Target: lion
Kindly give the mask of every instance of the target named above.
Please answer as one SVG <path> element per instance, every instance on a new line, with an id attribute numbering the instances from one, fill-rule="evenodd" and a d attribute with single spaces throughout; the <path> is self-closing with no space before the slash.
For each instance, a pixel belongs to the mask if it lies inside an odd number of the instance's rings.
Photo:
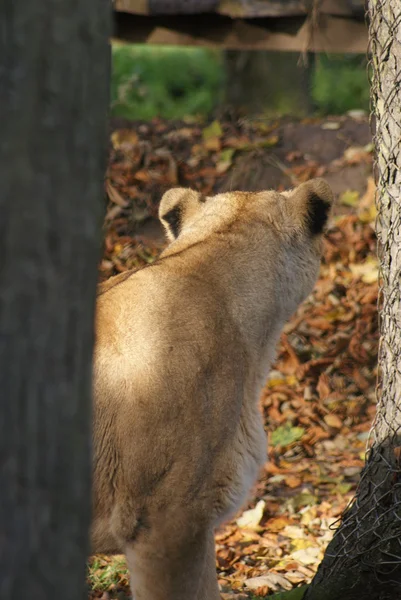
<path id="1" fill-rule="evenodd" d="M 257 402 L 268 373 L 283 324 L 311 292 L 319 271 L 324 230 L 333 200 L 332 192 L 323 179 L 312 180 L 286 192 L 232 192 L 206 197 L 191 189 L 176 188 L 164 193 L 158 213 L 170 243 L 155 262 L 139 270 L 118 275 L 99 287 L 97 306 L 94 364 L 93 496 L 92 553 L 125 553 L 135 600 L 216 600 L 220 598 L 215 563 L 214 528 L 240 510 L 266 459 L 266 436 Z"/>

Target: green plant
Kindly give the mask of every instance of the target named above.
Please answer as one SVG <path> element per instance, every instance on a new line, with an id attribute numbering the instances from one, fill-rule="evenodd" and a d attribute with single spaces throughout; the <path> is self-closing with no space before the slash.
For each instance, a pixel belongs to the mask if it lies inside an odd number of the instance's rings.
<path id="1" fill-rule="evenodd" d="M 134 119 L 148 120 L 158 116 L 167 119 L 178 119 L 187 116 L 207 116 L 222 102 L 226 77 L 223 56 L 220 51 L 201 48 L 195 48 L 115 44 L 112 49 L 113 65 L 111 91 L 112 115 Z M 369 109 L 369 85 L 366 70 L 366 57 L 358 55 L 321 55 L 317 56 L 311 79 L 310 93 L 319 115 L 342 114 L 352 109 Z M 274 82 L 272 82 L 272 94 L 276 98 L 275 105 L 280 114 L 289 114 L 293 109 L 294 104 L 291 98 L 295 93 L 289 81 L 288 89 L 284 88 L 278 92 L 274 92 Z M 254 86 L 253 93 L 259 89 Z"/>
<path id="2" fill-rule="evenodd" d="M 121 587 L 126 587 L 128 584 L 128 572 L 125 557 L 121 555 L 108 557 L 104 557 L 101 555 L 93 557 L 88 566 L 88 573 L 87 578 L 90 589 L 97 591 L 109 591 Z"/>
<path id="3" fill-rule="evenodd" d="M 352 109 L 369 109 L 369 86 L 365 56 L 357 55 L 322 55 L 317 56 L 316 65 L 312 79 L 312 97 L 320 114 L 342 114 Z"/>
<path id="4" fill-rule="evenodd" d="M 150 119 L 157 116 L 169 119 L 181 118 L 187 115 L 207 115 L 219 101 L 222 89 L 223 65 L 219 54 L 211 50 L 195 48 L 187 48 L 123 45 L 114 45 L 112 51 L 113 62 L 111 91 L 112 115 L 138 119 Z"/>

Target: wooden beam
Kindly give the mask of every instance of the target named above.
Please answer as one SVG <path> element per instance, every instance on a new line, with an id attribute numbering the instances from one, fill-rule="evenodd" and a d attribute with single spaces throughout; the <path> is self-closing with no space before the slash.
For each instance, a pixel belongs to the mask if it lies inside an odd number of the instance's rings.
<path id="1" fill-rule="evenodd" d="M 241 0 L 114 0 L 114 10 L 118 12 L 126 12 L 134 14 L 144 14 L 152 16 L 160 15 L 197 14 L 208 11 L 233 18 L 256 18 L 271 17 L 304 16 L 310 13 L 313 0 L 306 1 L 302 0 L 254 0 L 245 3 Z M 319 14 L 353 17 L 355 11 L 351 6 L 349 0 L 321 0 L 318 9 Z M 363 12 L 363 0 L 359 0 L 360 4 L 359 12 Z"/>
<path id="2" fill-rule="evenodd" d="M 368 31 L 366 26 L 362 21 L 334 16 L 321 15 L 317 24 L 312 27 L 311 21 L 303 17 L 268 19 L 236 19 L 214 14 L 183 15 L 153 17 L 115 12 L 115 38 L 122 41 L 136 43 L 214 47 L 231 49 L 292 51 L 299 52 L 307 51 L 334 53 L 367 53 Z"/>

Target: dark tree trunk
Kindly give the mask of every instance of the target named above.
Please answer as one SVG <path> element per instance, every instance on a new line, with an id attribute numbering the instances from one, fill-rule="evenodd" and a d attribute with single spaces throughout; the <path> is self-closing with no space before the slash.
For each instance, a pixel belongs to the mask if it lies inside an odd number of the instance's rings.
<path id="1" fill-rule="evenodd" d="M 257 115 L 264 114 L 268 117 L 286 115 L 303 116 L 309 114 L 314 110 L 310 92 L 312 86 L 310 81 L 313 59 L 312 55 L 308 56 L 307 66 L 301 63 L 299 54 L 287 52 L 250 51 L 242 51 L 226 50 L 225 55 L 226 78 L 225 91 L 225 105 L 247 115 Z"/>
<path id="2" fill-rule="evenodd" d="M 0 426 L 0 598 L 10 600 L 77 600 L 83 594 L 90 511 L 90 474 L 91 370 L 96 269 L 100 245 L 100 221 L 103 210 L 103 181 L 106 153 L 106 121 L 109 96 L 109 0 L 1 0 L 0 5 Z"/>
<path id="3" fill-rule="evenodd" d="M 373 112 L 376 124 L 375 142 L 377 154 L 378 192 L 377 200 L 378 216 L 376 226 L 382 282 L 380 304 L 380 319 L 379 380 L 377 413 L 372 432 L 372 444 L 353 506 L 343 516 L 342 523 L 328 547 L 315 579 L 305 595 L 306 600 L 390 600 L 401 597 L 401 329 L 401 143 L 401 97 L 399 91 L 401 72 L 401 5 L 399 0 L 369 0 L 371 50 L 372 54 L 372 88 Z"/>

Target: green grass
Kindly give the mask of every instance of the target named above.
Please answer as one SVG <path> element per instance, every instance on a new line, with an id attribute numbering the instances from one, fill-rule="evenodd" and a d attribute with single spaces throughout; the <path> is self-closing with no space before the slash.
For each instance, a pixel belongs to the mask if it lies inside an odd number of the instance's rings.
<path id="1" fill-rule="evenodd" d="M 114 116 L 147 120 L 157 117 L 169 119 L 177 119 L 189 116 L 209 116 L 215 107 L 221 105 L 224 95 L 225 76 L 223 55 L 220 51 L 201 48 L 195 48 L 115 44 L 112 49 L 113 57 L 113 70 L 111 92 L 111 109 Z M 311 95 L 318 115 L 342 114 L 352 109 L 369 109 L 369 86 L 366 71 L 366 57 L 359 55 L 322 55 L 317 55 L 312 80 Z M 289 82 L 288 90 L 283 87 L 278 90 L 281 100 L 275 102 L 274 110 L 286 115 L 291 109 L 292 82 Z M 271 110 L 272 106 L 267 106 L 266 111 Z M 268 99 L 271 103 L 274 94 Z"/>
<path id="2" fill-rule="evenodd" d="M 88 574 L 87 576 L 89 588 L 96 591 L 112 591 L 117 588 L 126 588 L 128 584 L 128 571 L 126 561 L 124 556 L 118 556 L 104 557 L 100 555 L 98 556 L 94 556 L 88 567 Z"/>
<path id="3" fill-rule="evenodd" d="M 349 110 L 358 109 L 369 110 L 369 86 L 367 74 L 366 56 L 358 55 L 319 55 L 316 60 L 316 67 L 313 75 L 312 90 L 312 96 L 319 114 L 343 114 Z"/>
<path id="4" fill-rule="evenodd" d="M 157 116 L 169 119 L 174 119 L 189 115 L 208 115 L 219 101 L 222 89 L 223 70 L 221 57 L 219 53 L 211 50 L 194 48 L 156 47 L 141 45 L 114 45 L 112 51 L 113 67 L 111 93 L 112 115 L 147 120 Z"/>

